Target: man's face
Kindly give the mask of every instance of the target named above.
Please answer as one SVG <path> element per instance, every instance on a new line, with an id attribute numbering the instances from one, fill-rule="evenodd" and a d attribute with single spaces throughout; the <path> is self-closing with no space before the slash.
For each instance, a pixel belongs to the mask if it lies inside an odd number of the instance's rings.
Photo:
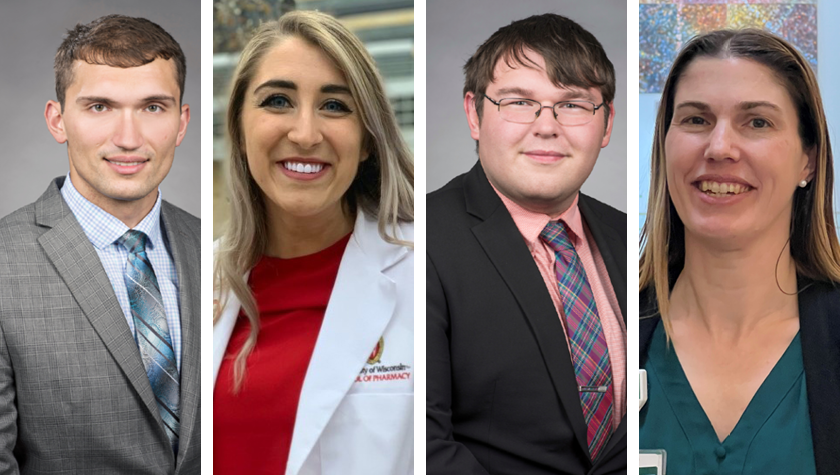
<path id="1" fill-rule="evenodd" d="M 598 109 L 590 123 L 573 126 L 560 126 L 550 109 L 543 109 L 536 121 L 530 124 L 511 123 L 503 120 L 497 107 L 486 98 L 467 93 L 464 104 L 473 139 L 479 140 L 479 158 L 489 180 L 497 190 L 521 206 L 532 211 L 555 216 L 566 210 L 571 204 L 580 188 L 593 169 L 600 150 L 608 144 L 613 123 L 614 109 L 610 103 L 610 115 L 604 123 L 605 106 Z M 494 80 L 487 86 L 486 95 L 496 101 L 506 98 L 523 98 L 538 101 L 545 107 L 565 100 L 586 100 L 598 105 L 603 101 L 600 91 L 594 88 L 584 89 L 576 87 L 562 88 L 555 86 L 548 77 L 542 56 L 526 48 L 525 53 L 537 66 L 527 67 L 517 64 L 510 68 L 504 60 L 497 61 L 494 71 Z M 485 101 L 480 121 L 475 107 L 475 101 Z"/>
<path id="2" fill-rule="evenodd" d="M 73 81 L 66 90 L 64 108 L 52 100 L 48 103 L 45 113 L 50 131 L 59 143 L 67 143 L 71 178 L 78 191 L 91 202 L 110 212 L 119 207 L 138 205 L 148 211 L 156 199 L 158 186 L 167 174 L 173 162 L 175 147 L 181 143 L 190 118 L 189 106 L 179 104 L 180 93 L 173 61 L 160 59 L 139 67 L 119 68 L 76 61 L 73 67 Z"/>

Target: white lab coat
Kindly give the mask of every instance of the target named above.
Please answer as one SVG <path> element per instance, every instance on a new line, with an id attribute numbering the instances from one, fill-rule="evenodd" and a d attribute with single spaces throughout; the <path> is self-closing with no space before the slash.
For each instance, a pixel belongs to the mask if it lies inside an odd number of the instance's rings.
<path id="1" fill-rule="evenodd" d="M 413 250 L 385 242 L 379 234 L 376 219 L 359 212 L 353 232 L 341 261 L 338 273 L 302 388 L 285 475 L 360 475 L 383 474 L 394 475 L 413 474 L 413 391 L 414 387 L 413 334 Z M 240 310 L 240 302 L 231 294 L 214 329 L 213 344 L 213 370 L 214 386 L 225 350 Z M 413 223 L 400 224 L 400 238 L 413 241 Z"/>

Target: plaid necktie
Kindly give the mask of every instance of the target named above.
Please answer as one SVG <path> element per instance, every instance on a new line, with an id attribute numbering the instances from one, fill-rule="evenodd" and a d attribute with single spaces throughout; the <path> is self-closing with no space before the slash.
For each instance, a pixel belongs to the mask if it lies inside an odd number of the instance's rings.
<path id="1" fill-rule="evenodd" d="M 176 361 L 158 283 L 145 249 L 147 237 L 142 231 L 130 230 L 116 241 L 130 251 L 124 276 L 136 332 L 136 337 L 142 360 L 152 387 L 163 423 L 174 453 L 178 452 L 180 382 Z"/>
<path id="2" fill-rule="evenodd" d="M 566 323 L 576 375 L 584 418 L 587 425 L 587 439 L 591 457 L 593 461 L 608 439 L 611 432 L 613 392 L 611 369 L 608 350 L 592 291 L 582 264 L 569 238 L 563 222 L 549 222 L 541 233 L 541 237 L 555 252 L 555 270 L 566 319 Z"/>

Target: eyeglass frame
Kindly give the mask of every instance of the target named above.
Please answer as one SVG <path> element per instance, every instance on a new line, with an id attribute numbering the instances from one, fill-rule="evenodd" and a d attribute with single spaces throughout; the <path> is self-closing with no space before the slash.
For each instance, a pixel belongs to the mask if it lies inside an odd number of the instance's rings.
<path id="1" fill-rule="evenodd" d="M 514 122 L 503 118 L 503 120 L 511 123 L 528 124 L 534 124 L 544 108 L 550 108 L 554 116 L 555 120 L 559 117 L 554 108 L 559 104 L 568 103 L 588 103 L 593 105 L 593 114 L 592 118 L 596 115 L 598 110 L 607 104 L 605 101 L 596 106 L 594 102 L 583 100 L 559 101 L 550 106 L 545 106 L 540 102 L 532 99 L 515 97 L 507 97 L 499 99 L 498 102 L 494 100 L 485 94 L 480 94 L 485 98 L 498 107 L 496 108 L 500 113 L 501 103 L 502 101 L 511 99 L 527 101 L 537 103 L 540 107 L 535 113 L 534 119 L 530 122 L 523 123 L 521 122 Z M 584 125 L 589 123 L 592 119 L 588 120 L 590 121 L 575 125 Z M 558 124 L 563 125 L 559 121 Z"/>

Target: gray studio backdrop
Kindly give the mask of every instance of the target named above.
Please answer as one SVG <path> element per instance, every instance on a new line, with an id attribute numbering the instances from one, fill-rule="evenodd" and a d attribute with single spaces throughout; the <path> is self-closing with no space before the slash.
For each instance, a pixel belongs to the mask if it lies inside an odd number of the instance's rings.
<path id="1" fill-rule="evenodd" d="M 68 170 L 67 146 L 58 144 L 49 133 L 43 115 L 47 100 L 55 99 L 53 59 L 66 31 L 79 23 L 86 23 L 100 16 L 113 13 L 144 17 L 160 25 L 178 41 L 186 56 L 187 68 L 184 102 L 191 106 L 191 119 L 185 138 L 176 151 L 173 167 L 161 186 L 163 198 L 195 215 L 200 216 L 200 1 L 145 0 L 141 1 L 125 0 L 28 0 L 24 1 L 0 1 L 0 124 L 0 216 L 4 216 L 19 208 L 36 200 L 46 189 L 51 178 L 65 175 Z"/>
<path id="2" fill-rule="evenodd" d="M 617 81 L 615 102 L 616 116 L 610 144 L 602 150 L 594 170 L 582 189 L 586 193 L 626 213 L 627 151 L 627 119 L 626 2 L 622 0 L 539 0 L 517 1 L 457 0 L 427 0 L 427 158 L 427 192 L 434 191 L 447 183 L 453 177 L 469 170 L 476 162 L 475 144 L 471 137 L 463 109 L 463 66 L 475 50 L 500 27 L 534 14 L 555 13 L 571 18 L 593 34 L 601 43 L 615 68 Z"/>

